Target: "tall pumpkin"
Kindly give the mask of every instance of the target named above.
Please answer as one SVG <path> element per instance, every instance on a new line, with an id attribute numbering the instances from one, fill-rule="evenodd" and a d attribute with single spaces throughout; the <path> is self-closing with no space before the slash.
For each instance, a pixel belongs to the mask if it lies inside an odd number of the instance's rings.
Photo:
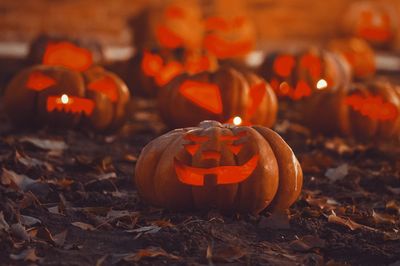
<path id="1" fill-rule="evenodd" d="M 136 165 L 134 178 L 138 192 L 145 201 L 157 206 L 177 210 L 210 209 L 216 208 L 225 212 L 251 213 L 256 214 L 269 206 L 273 209 L 286 209 L 296 200 L 301 190 L 302 182 L 302 174 L 301 167 L 291 149 L 279 135 L 270 129 L 258 126 L 249 127 L 223 125 L 215 121 L 203 121 L 197 127 L 178 129 L 172 131 L 150 142 L 142 151 Z"/>
<path id="2" fill-rule="evenodd" d="M 255 74 L 248 72 L 240 72 L 230 67 L 222 67 L 213 72 L 203 72 L 192 76 L 184 74 L 176 78 L 160 91 L 158 98 L 160 115 L 169 127 L 178 127 L 193 126 L 204 120 L 210 119 L 222 122 L 226 122 L 236 117 L 240 118 L 242 122 L 250 124 L 258 124 L 266 126 L 272 126 L 275 122 L 277 110 L 277 100 L 275 95 L 272 90 L 266 82 Z"/>

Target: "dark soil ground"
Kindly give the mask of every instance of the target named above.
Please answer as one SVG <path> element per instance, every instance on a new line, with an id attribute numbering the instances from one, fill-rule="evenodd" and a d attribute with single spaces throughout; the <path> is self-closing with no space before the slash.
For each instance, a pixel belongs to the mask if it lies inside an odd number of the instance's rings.
<path id="1" fill-rule="evenodd" d="M 87 132 L 42 130 L 29 132 L 12 129 L 5 121 L 0 124 L 0 265 L 133 265 L 323 265 L 400 265 L 400 146 L 395 143 L 380 145 L 368 143 L 364 144 L 341 138 L 312 137 L 307 130 L 299 125 L 280 119 L 276 129 L 293 148 L 302 165 L 305 177 L 303 191 L 300 198 L 287 213 L 271 214 L 266 210 L 258 216 L 224 216 L 215 211 L 179 213 L 154 208 L 141 201 L 133 183 L 133 174 L 136 161 L 142 147 L 151 140 L 165 131 L 152 106 L 145 102 L 139 102 L 138 110 L 132 120 L 118 135 L 102 136 Z"/>

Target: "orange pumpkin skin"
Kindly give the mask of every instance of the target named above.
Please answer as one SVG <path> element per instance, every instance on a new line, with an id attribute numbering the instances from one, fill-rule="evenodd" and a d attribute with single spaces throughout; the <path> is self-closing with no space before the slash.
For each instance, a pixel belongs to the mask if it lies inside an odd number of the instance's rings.
<path id="1" fill-rule="evenodd" d="M 351 90 L 342 90 L 338 92 L 326 92 L 318 94 L 314 98 L 309 100 L 304 110 L 304 121 L 313 131 L 331 135 L 338 134 L 362 140 L 386 140 L 400 138 L 400 89 L 392 85 L 386 81 L 374 81 L 367 83 L 361 83 L 355 84 Z"/>
<path id="2" fill-rule="evenodd" d="M 266 57 L 263 63 L 259 68 L 258 73 L 269 82 L 278 96 L 288 98 L 297 101 L 310 97 L 315 92 L 323 90 L 336 90 L 349 84 L 351 79 L 351 69 L 347 62 L 340 56 L 327 51 L 315 48 L 311 48 L 303 51 L 282 53 L 274 53 Z M 319 80 L 323 80 L 327 82 L 326 86 L 321 89 L 317 89 Z"/>
<path id="3" fill-rule="evenodd" d="M 387 3 L 372 1 L 363 1 L 354 3 L 350 6 L 344 16 L 342 31 L 347 36 L 360 38 L 365 40 L 375 47 L 378 48 L 390 48 L 394 43 L 398 35 L 398 22 L 396 13 L 394 12 L 395 8 Z"/>
<path id="4" fill-rule="evenodd" d="M 302 185 L 302 170 L 292 150 L 278 134 L 268 128 L 257 126 L 235 126 L 223 125 L 215 121 L 202 121 L 198 127 L 176 129 L 150 142 L 142 151 L 136 165 L 134 180 L 138 191 L 142 198 L 149 203 L 156 206 L 177 210 L 209 209 L 216 208 L 224 212 L 249 213 L 256 214 L 269 206 L 274 210 L 287 209 L 296 200 L 300 193 Z"/>
<path id="5" fill-rule="evenodd" d="M 27 127 L 32 126 L 42 126 L 46 125 L 54 127 L 67 128 L 72 128 L 79 124 L 82 120 L 87 120 L 92 128 L 99 131 L 103 131 L 112 130 L 121 125 L 125 115 L 125 108 L 129 98 L 129 92 L 126 86 L 117 76 L 98 67 L 92 68 L 83 73 L 62 67 L 56 66 L 37 65 L 23 70 L 12 79 L 5 90 L 4 99 L 5 109 L 14 125 Z M 66 95 L 67 103 L 63 105 L 62 100 L 62 95 Z M 113 93 L 117 95 L 116 99 L 111 100 L 109 95 Z M 110 86 L 111 90 L 107 91 Z M 107 85 L 104 85 L 104 80 Z"/>
<path id="6" fill-rule="evenodd" d="M 364 79 L 369 78 L 375 74 L 376 70 L 375 59 L 375 55 L 374 51 L 366 41 L 362 39 L 356 38 L 346 38 L 344 39 L 335 39 L 329 42 L 328 49 L 344 56 L 344 57 L 351 67 L 353 74 L 356 79 Z"/>
<path id="7" fill-rule="evenodd" d="M 203 72 L 192 76 L 184 74 L 176 78 L 160 91 L 158 98 L 159 113 L 167 125 L 173 128 L 180 127 L 184 127 L 197 125 L 201 121 L 210 119 L 222 122 L 226 122 L 237 116 L 240 117 L 245 124 L 258 124 L 271 127 L 274 124 L 277 112 L 277 100 L 275 95 L 269 86 L 263 79 L 252 73 L 240 72 L 230 67 L 221 67 L 214 72 Z M 194 84 L 192 88 L 188 85 Z"/>

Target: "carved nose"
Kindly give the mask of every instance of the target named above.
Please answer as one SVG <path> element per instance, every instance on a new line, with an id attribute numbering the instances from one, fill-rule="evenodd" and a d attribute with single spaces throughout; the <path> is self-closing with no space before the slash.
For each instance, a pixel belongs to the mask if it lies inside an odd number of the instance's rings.
<path id="1" fill-rule="evenodd" d="M 221 156 L 220 152 L 216 151 L 203 151 L 202 154 L 202 159 L 205 160 L 210 159 L 219 160 Z"/>

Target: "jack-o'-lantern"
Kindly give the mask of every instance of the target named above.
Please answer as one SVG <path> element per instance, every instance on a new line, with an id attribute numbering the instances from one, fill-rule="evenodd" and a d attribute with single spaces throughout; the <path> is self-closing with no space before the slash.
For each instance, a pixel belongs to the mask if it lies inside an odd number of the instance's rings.
<path id="1" fill-rule="evenodd" d="M 347 61 L 351 67 L 354 77 L 358 79 L 363 79 L 368 78 L 374 75 L 376 70 L 375 55 L 374 50 L 370 47 L 368 43 L 362 39 L 356 38 L 351 38 L 347 39 L 335 39 L 330 41 L 328 45 L 328 49 L 344 56 Z"/>
<path id="2" fill-rule="evenodd" d="M 231 122 L 236 117 L 235 123 L 242 124 L 258 124 L 266 126 L 272 126 L 275 122 L 277 110 L 277 100 L 275 94 L 267 83 L 261 77 L 249 72 L 241 72 L 229 67 L 220 67 L 214 72 L 204 72 L 191 76 L 187 74 L 183 74 L 176 78 L 160 91 L 158 96 L 159 104 L 159 112 L 164 121 L 171 127 L 178 127 L 193 126 L 204 120 L 210 119 L 222 122 Z"/>
<path id="3" fill-rule="evenodd" d="M 181 54 L 176 51 L 174 53 L 162 51 L 158 53 L 146 50 L 141 54 L 139 54 L 133 59 L 131 67 L 134 73 L 132 81 L 132 89 L 135 90 L 135 94 L 146 97 L 154 97 L 158 94 L 159 90 L 180 74 L 187 73 L 193 75 L 201 72 L 215 69 L 217 65 L 216 59 L 205 54 L 191 53 Z"/>
<path id="4" fill-rule="evenodd" d="M 129 99 L 129 92 L 124 82 L 111 72 L 106 71 L 100 67 L 93 67 L 82 73 L 74 70 L 58 66 L 37 65 L 23 70 L 12 79 L 7 87 L 3 98 L 6 110 L 10 117 L 12 122 L 18 126 L 47 126 L 67 128 L 72 128 L 80 122 L 89 124 L 94 129 L 100 131 L 106 131 L 118 128 L 124 121 L 126 113 L 125 109 Z"/>
<path id="5" fill-rule="evenodd" d="M 330 52 L 314 48 L 304 51 L 289 53 L 274 53 L 267 56 L 258 71 L 260 75 L 266 79 L 279 97 L 287 97 L 296 101 L 309 97 L 316 92 L 326 90 L 337 90 L 348 85 L 351 79 L 351 68 L 342 56 Z"/>
<path id="6" fill-rule="evenodd" d="M 224 59 L 244 56 L 254 48 L 256 39 L 254 26 L 251 22 L 250 19 L 245 16 L 214 16 L 206 19 L 205 23 L 206 35 L 204 39 L 204 48 L 210 53 L 220 59 Z"/>
<path id="7" fill-rule="evenodd" d="M 308 101 L 303 111 L 305 123 L 316 132 L 328 134 L 339 134 L 353 137 L 360 140 L 381 139 L 391 139 L 396 138 L 400 139 L 400 88 L 394 86 L 387 81 L 378 80 L 365 83 L 354 84 L 350 90 L 335 93 L 329 92 L 319 94 Z"/>
<path id="8" fill-rule="evenodd" d="M 398 23 L 397 19 L 398 15 L 395 12 L 395 8 L 387 3 L 366 1 L 362 2 L 356 2 L 349 7 L 344 17 L 343 29 L 346 34 L 364 39 L 374 46 L 380 48 L 387 48 L 392 45 L 398 34 Z"/>
<path id="9" fill-rule="evenodd" d="M 34 65 L 39 64 L 64 66 L 64 67 L 73 69 L 79 71 L 85 71 L 94 64 L 102 63 L 103 59 L 103 53 L 100 45 L 94 42 L 57 37 L 53 37 L 45 35 L 41 35 L 36 39 L 31 44 L 28 56 L 28 63 Z"/>
<path id="10" fill-rule="evenodd" d="M 302 188 L 302 170 L 292 150 L 278 134 L 267 128 L 259 126 L 239 126 L 223 125 L 215 121 L 203 121 L 197 127 L 176 129 L 150 142 L 142 151 L 136 165 L 134 178 L 138 192 L 143 199 L 153 205 L 178 210 L 209 209 L 215 208 L 225 212 L 249 213 L 257 214 L 268 206 L 275 210 L 287 209 L 297 198 Z"/>
<path id="11" fill-rule="evenodd" d="M 200 48 L 202 43 L 203 35 L 202 10 L 196 1 L 184 0 L 173 0 L 160 7 L 148 7 L 135 17 L 131 22 L 133 28 L 134 42 L 136 48 L 140 51 L 157 48 L 172 49 L 183 48 L 193 50 Z"/>

